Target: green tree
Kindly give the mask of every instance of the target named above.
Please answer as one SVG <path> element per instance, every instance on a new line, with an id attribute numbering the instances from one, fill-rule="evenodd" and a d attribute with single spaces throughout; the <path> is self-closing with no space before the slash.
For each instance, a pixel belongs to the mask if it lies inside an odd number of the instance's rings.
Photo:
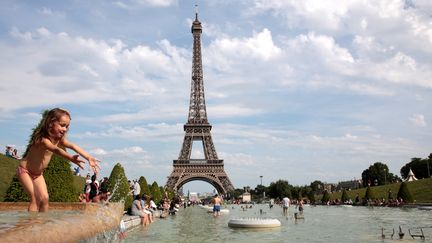
<path id="1" fill-rule="evenodd" d="M 49 201 L 54 202 L 74 202 L 78 201 L 78 192 L 74 186 L 73 181 L 73 176 L 72 172 L 70 168 L 70 162 L 57 155 L 53 155 L 46 170 L 45 170 L 43 175 L 46 183 L 49 196 Z M 24 201 L 28 202 L 29 198 L 23 188 L 21 184 L 15 175 L 14 177 L 8 189 L 7 189 L 4 201 L 13 202 Z"/>
<path id="2" fill-rule="evenodd" d="M 63 158 L 57 155 L 53 155 L 50 162 L 48 167 L 44 172 L 44 177 L 46 182 L 49 195 L 49 200 L 53 202 L 74 202 L 78 201 L 78 192 L 74 186 L 73 179 L 73 175 L 70 162 Z"/>
<path id="3" fill-rule="evenodd" d="M 4 201 L 7 202 L 28 202 L 30 201 L 29 198 L 25 192 L 18 179 L 16 175 L 15 175 L 12 180 L 8 188 L 4 197 Z"/>
<path id="4" fill-rule="evenodd" d="M 372 189 L 370 186 L 368 186 L 365 193 L 365 199 L 369 200 L 370 199 L 374 199 L 376 198 Z"/>
<path id="5" fill-rule="evenodd" d="M 427 166 L 428 178 L 431 177 L 432 177 L 432 153 L 430 153 L 429 157 L 428 155 Z"/>
<path id="6" fill-rule="evenodd" d="M 403 179 L 407 179 L 410 168 L 411 169 L 416 177 L 416 178 L 420 179 L 427 178 L 430 176 L 431 172 L 432 171 L 430 167 L 432 166 L 431 154 L 427 159 L 416 158 L 412 158 L 410 162 L 404 165 L 400 170 L 401 175 Z"/>
<path id="7" fill-rule="evenodd" d="M 315 192 L 311 190 L 307 193 L 307 197 L 310 201 L 310 203 L 314 204 L 316 200 L 315 197 Z"/>
<path id="8" fill-rule="evenodd" d="M 343 189 L 341 199 L 342 203 L 343 203 L 350 200 L 350 196 L 349 198 L 348 194 L 345 189 Z"/>
<path id="9" fill-rule="evenodd" d="M 139 179 L 138 183 L 139 183 L 141 191 L 141 194 L 149 195 L 150 197 L 150 190 L 146 180 L 144 176 L 141 176 Z"/>
<path id="10" fill-rule="evenodd" d="M 330 193 L 326 190 L 324 190 L 324 192 L 321 202 L 326 204 L 330 199 Z"/>
<path id="11" fill-rule="evenodd" d="M 163 188 L 164 192 L 166 192 L 168 196 L 170 199 L 174 198 L 175 194 L 176 196 L 175 192 L 166 188 Z"/>
<path id="12" fill-rule="evenodd" d="M 310 187 L 315 194 L 320 193 L 322 192 L 324 187 L 324 183 L 318 180 L 313 181 L 310 185 Z"/>
<path id="13" fill-rule="evenodd" d="M 266 187 L 262 185 L 257 185 L 255 189 L 251 191 L 252 196 L 256 198 L 262 198 L 265 192 L 266 195 L 268 195 L 268 191 L 267 187 Z"/>
<path id="14" fill-rule="evenodd" d="M 159 202 L 162 198 L 162 197 L 159 186 L 158 185 L 156 181 L 154 181 L 151 186 L 150 189 L 151 194 L 155 202 Z"/>
<path id="15" fill-rule="evenodd" d="M 117 163 L 112 170 L 109 178 L 108 189 L 111 193 L 110 201 L 115 202 L 123 202 L 125 210 L 129 209 L 131 207 L 133 199 L 129 187 L 128 180 L 125 174 L 123 166 L 119 163 Z"/>
<path id="16" fill-rule="evenodd" d="M 32 144 L 35 139 L 36 133 L 42 129 L 43 124 L 44 120 L 47 116 L 49 112 L 49 110 L 44 110 L 42 113 L 42 118 L 36 127 L 32 129 L 32 134 L 30 136 L 28 144 L 25 151 L 22 156 L 24 158 L 26 157 L 29 151 L 30 147 L 29 145 Z"/>
<path id="17" fill-rule="evenodd" d="M 402 182 L 397 195 L 398 198 L 402 198 L 404 201 L 405 202 L 411 203 L 414 202 L 413 196 L 411 194 L 408 188 L 407 182 Z"/>
<path id="18" fill-rule="evenodd" d="M 277 180 L 279 181 L 273 182 L 271 183 L 269 187 L 269 196 L 273 198 L 282 198 L 286 196 L 287 197 L 291 198 L 291 194 L 290 185 L 287 180 Z"/>
<path id="19" fill-rule="evenodd" d="M 394 174 L 390 173 L 387 165 L 381 162 L 376 162 L 367 169 L 362 172 L 362 176 L 363 186 L 383 185 L 394 180 Z"/>
<path id="20" fill-rule="evenodd" d="M 290 189 L 292 199 L 294 199 L 299 200 L 301 197 L 301 188 L 298 186 L 295 186 L 291 187 L 291 191 Z"/>
<path id="21" fill-rule="evenodd" d="M 159 185 L 159 190 L 162 197 L 164 198 L 166 196 L 170 199 L 174 198 L 173 197 L 169 197 L 171 196 L 167 193 L 165 196 L 165 191 L 164 187 L 160 186 Z"/>
<path id="22" fill-rule="evenodd" d="M 235 199 L 241 198 L 240 197 L 244 191 L 244 190 L 240 188 L 236 188 L 235 190 L 231 192 L 230 197 L 234 198 Z"/>

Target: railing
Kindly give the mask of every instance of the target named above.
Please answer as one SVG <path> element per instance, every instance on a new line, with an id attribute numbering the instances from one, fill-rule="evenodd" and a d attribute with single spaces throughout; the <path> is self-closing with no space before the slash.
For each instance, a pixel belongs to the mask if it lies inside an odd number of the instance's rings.
<path id="1" fill-rule="evenodd" d="M 190 159 L 188 160 L 174 160 L 174 164 L 223 164 L 223 160 L 215 160 L 197 159 Z"/>

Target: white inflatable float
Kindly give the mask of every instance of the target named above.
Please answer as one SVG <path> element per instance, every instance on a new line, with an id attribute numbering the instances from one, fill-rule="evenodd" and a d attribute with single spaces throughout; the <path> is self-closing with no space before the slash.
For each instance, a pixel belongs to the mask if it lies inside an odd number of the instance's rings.
<path id="1" fill-rule="evenodd" d="M 200 208 L 207 210 L 212 210 L 213 208 L 213 207 L 205 205 L 199 205 Z"/>
<path id="2" fill-rule="evenodd" d="M 281 222 L 277 219 L 265 218 L 238 218 L 236 219 L 230 219 L 228 223 L 229 228 L 230 227 L 237 228 L 270 228 L 279 227 L 281 226 Z"/>
<path id="3" fill-rule="evenodd" d="M 229 210 L 227 209 L 220 209 L 220 213 L 222 214 L 225 213 L 229 213 Z M 209 213 L 213 213 L 213 208 L 209 209 L 206 211 Z"/>

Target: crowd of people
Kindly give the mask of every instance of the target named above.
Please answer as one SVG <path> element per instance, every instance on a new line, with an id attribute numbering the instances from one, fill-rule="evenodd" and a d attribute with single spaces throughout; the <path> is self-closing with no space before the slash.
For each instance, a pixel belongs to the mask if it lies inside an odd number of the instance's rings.
<path id="1" fill-rule="evenodd" d="M 402 206 L 404 203 L 403 199 L 399 197 L 400 198 L 393 198 L 393 194 L 391 190 L 390 188 L 387 194 L 387 199 L 383 198 L 379 199 L 372 199 L 364 198 L 360 199 L 358 192 L 356 195 L 355 201 L 350 203 L 353 205 L 370 206 L 386 206 L 395 207 Z M 351 202 L 346 202 L 349 203 Z"/>
<path id="2" fill-rule="evenodd" d="M 131 207 L 129 214 L 135 216 L 140 216 L 142 225 L 146 226 L 154 222 L 155 217 L 165 218 L 168 214 L 174 215 L 179 210 L 179 206 L 181 203 L 181 198 L 176 196 L 172 200 L 168 198 L 167 192 L 164 196 L 164 198 L 159 201 L 159 207 L 155 202 L 153 197 L 145 194 L 141 194 L 141 188 L 137 180 L 133 180 L 132 182 L 128 180 L 130 191 L 129 193 L 133 196 L 134 200 Z"/>
<path id="3" fill-rule="evenodd" d="M 20 156 L 18 156 L 18 150 L 12 146 L 8 145 L 7 144 L 5 151 L 5 155 L 12 158 L 19 159 L 20 159 Z"/>
<path id="4" fill-rule="evenodd" d="M 108 179 L 109 178 L 105 177 L 99 181 L 98 179 L 97 181 L 97 173 L 96 173 L 91 176 L 87 173 L 86 179 L 86 183 L 84 187 L 83 191 L 84 192 L 79 195 L 79 201 L 82 202 L 107 202 L 109 199 L 110 193 L 108 190 Z"/>
<path id="5" fill-rule="evenodd" d="M 387 193 L 387 199 L 383 197 L 384 198 L 378 198 L 374 199 L 365 197 L 361 198 L 360 197 L 359 193 L 356 194 L 354 201 L 350 199 L 344 201 L 340 199 L 336 199 L 327 201 L 322 203 L 322 204 L 327 205 L 342 205 L 363 206 L 379 206 L 396 207 L 403 206 L 405 203 L 403 199 L 399 197 L 395 198 L 393 197 L 393 193 L 391 189 L 389 189 Z"/>

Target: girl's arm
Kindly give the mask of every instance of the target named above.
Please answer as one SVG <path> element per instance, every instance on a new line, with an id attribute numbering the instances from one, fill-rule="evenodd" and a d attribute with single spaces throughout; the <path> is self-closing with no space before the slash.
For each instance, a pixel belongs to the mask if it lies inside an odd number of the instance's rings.
<path id="1" fill-rule="evenodd" d="M 97 172 L 99 167 L 100 170 L 100 167 L 98 163 L 99 161 L 95 158 L 90 155 L 80 147 L 77 145 L 68 141 L 65 138 L 64 140 L 63 138 L 62 143 L 65 147 L 73 150 L 77 153 L 83 157 L 87 160 L 88 160 L 89 164 L 93 169 L 96 174 Z"/>
<path id="2" fill-rule="evenodd" d="M 79 155 L 71 155 L 61 148 L 53 144 L 49 139 L 45 138 L 42 139 L 42 143 L 46 148 L 46 149 L 66 159 L 76 164 L 81 168 L 83 169 L 85 168 L 80 164 L 85 162 L 79 158 Z"/>

